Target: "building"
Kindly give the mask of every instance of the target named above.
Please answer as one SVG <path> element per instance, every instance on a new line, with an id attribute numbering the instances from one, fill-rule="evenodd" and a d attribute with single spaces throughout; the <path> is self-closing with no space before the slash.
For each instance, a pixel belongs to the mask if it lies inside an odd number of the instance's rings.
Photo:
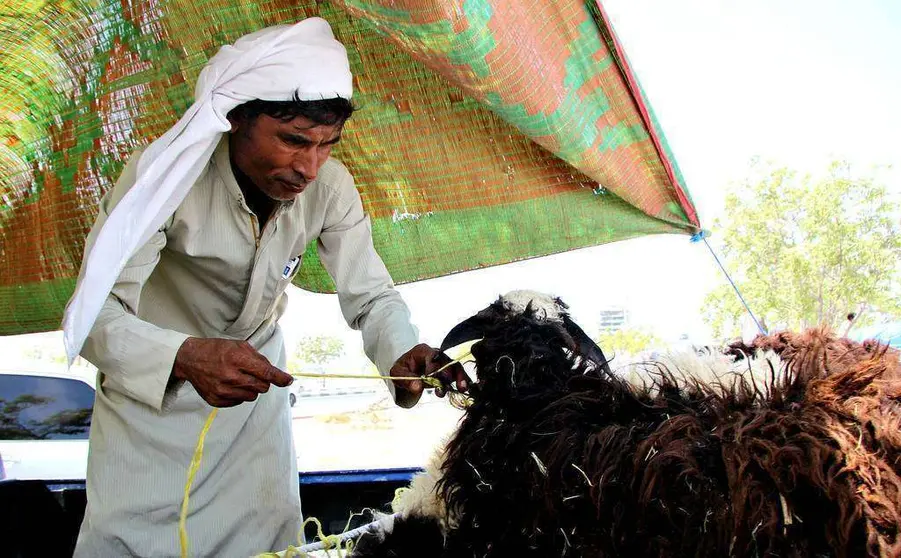
<path id="1" fill-rule="evenodd" d="M 625 328 L 628 324 L 628 313 L 625 309 L 619 308 L 609 308 L 600 310 L 599 315 L 599 328 L 602 333 L 610 333 Z"/>

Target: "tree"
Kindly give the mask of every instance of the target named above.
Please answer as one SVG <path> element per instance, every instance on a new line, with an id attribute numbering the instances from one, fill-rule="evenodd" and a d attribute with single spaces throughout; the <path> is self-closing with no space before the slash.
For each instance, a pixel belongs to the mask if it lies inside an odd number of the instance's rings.
<path id="1" fill-rule="evenodd" d="M 323 374 L 322 366 L 344 354 L 343 343 L 340 339 L 328 336 L 303 337 L 298 343 L 292 355 L 288 361 L 288 372 L 294 374 L 305 371 L 310 367 L 320 368 L 319 372 Z M 325 383 L 324 376 L 322 381 L 323 387 Z"/>
<path id="2" fill-rule="evenodd" d="M 310 364 L 321 366 L 343 355 L 343 342 L 338 338 L 327 336 L 316 336 L 312 337 L 304 337 L 298 343 L 291 359 L 292 363 L 299 365 Z"/>
<path id="3" fill-rule="evenodd" d="M 901 259 L 901 206 L 875 178 L 854 176 L 846 163 L 833 162 L 823 178 L 800 175 L 788 169 L 755 164 L 754 169 L 760 171 L 756 179 L 750 179 L 726 197 L 724 219 L 715 221 L 714 228 L 720 241 L 724 263 L 752 310 L 771 329 L 801 329 L 824 325 L 844 334 L 849 314 L 856 315 L 855 323 L 864 323 L 879 314 L 893 316 L 901 313 L 901 296 L 899 266 Z M 717 336 L 734 336 L 738 331 L 738 323 L 745 311 L 729 285 L 723 285 L 706 296 L 704 317 Z"/>
<path id="4" fill-rule="evenodd" d="M 64 365 L 67 363 L 67 358 L 65 352 L 61 350 L 53 351 L 49 350 L 45 347 L 39 345 L 35 345 L 23 351 L 23 355 L 27 358 L 34 361 L 48 361 L 55 364 Z"/>
<path id="5" fill-rule="evenodd" d="M 652 334 L 639 329 L 631 328 L 621 329 L 610 332 L 602 332 L 597 341 L 602 350 L 608 358 L 615 358 L 624 355 L 635 355 L 645 350 L 661 345 L 662 341 Z"/>

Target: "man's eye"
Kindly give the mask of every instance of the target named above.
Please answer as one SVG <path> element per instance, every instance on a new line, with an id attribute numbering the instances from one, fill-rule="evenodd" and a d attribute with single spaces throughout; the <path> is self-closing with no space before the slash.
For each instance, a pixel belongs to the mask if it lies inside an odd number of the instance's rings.
<path id="1" fill-rule="evenodd" d="M 286 137 L 283 137 L 283 141 L 291 145 L 300 146 L 305 146 L 311 144 L 307 139 L 290 136 Z"/>

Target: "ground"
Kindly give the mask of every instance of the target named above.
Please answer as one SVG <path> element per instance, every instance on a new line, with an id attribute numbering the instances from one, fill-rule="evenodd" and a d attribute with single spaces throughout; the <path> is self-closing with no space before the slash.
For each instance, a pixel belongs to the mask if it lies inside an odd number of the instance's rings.
<path id="1" fill-rule="evenodd" d="M 461 412 L 450 406 L 447 400 L 427 394 L 413 410 L 402 409 L 393 404 L 386 390 L 380 390 L 375 393 L 350 396 L 301 398 L 292 410 L 294 437 L 300 472 L 422 467 L 434 451 L 455 428 Z"/>

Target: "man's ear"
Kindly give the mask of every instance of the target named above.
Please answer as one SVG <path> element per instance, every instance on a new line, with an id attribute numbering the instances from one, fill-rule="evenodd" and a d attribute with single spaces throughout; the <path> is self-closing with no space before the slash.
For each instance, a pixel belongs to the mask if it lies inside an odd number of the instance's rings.
<path id="1" fill-rule="evenodd" d="M 240 127 L 243 122 L 243 118 L 232 113 L 227 114 L 227 119 L 229 122 L 231 127 L 229 131 L 231 133 L 235 133 Z"/>

